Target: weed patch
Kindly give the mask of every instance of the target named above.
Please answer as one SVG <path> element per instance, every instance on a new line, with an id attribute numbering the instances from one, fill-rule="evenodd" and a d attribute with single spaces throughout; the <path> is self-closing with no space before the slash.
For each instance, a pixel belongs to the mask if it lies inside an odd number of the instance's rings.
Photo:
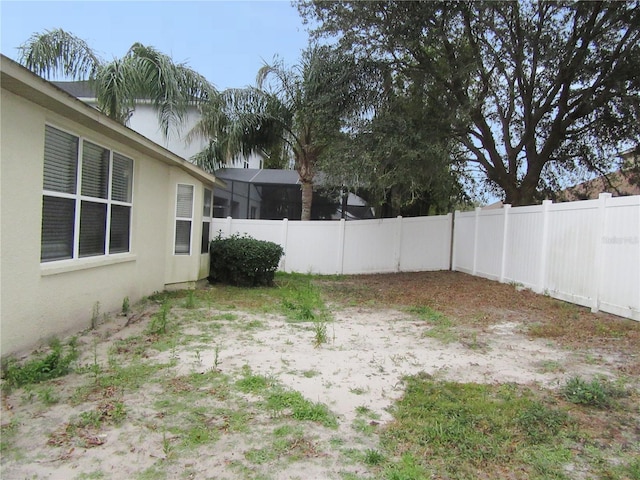
<path id="1" fill-rule="evenodd" d="M 288 411 L 289 415 L 296 420 L 316 422 L 326 427 L 332 428 L 336 428 L 338 424 L 335 416 L 325 404 L 312 402 L 304 398 L 299 392 L 282 389 L 277 389 L 269 393 L 266 399 L 265 406 L 276 418 Z"/>
<path id="2" fill-rule="evenodd" d="M 165 300 L 162 304 L 159 312 L 153 315 L 151 322 L 148 329 L 148 333 L 157 335 L 166 334 L 168 330 L 169 319 L 169 315 L 171 310 L 171 305 L 169 301 Z"/>
<path id="3" fill-rule="evenodd" d="M 260 375 L 253 374 L 248 366 L 243 367 L 243 377 L 236 382 L 236 387 L 244 393 L 261 394 L 270 387 L 273 386 L 273 382 L 270 378 Z"/>
<path id="4" fill-rule="evenodd" d="M 64 347 L 58 339 L 53 339 L 49 345 L 49 352 L 45 355 L 39 355 L 34 358 L 31 358 L 22 363 L 13 358 L 9 358 L 3 366 L 4 379 L 3 388 L 6 391 L 26 385 L 38 383 L 55 378 L 63 376 L 71 372 L 73 363 L 77 360 L 78 356 L 77 346 L 75 336 Z"/>
<path id="5" fill-rule="evenodd" d="M 292 275 L 287 282 L 283 282 L 280 288 L 281 301 L 283 312 L 290 321 L 299 322 L 307 322 L 316 320 L 326 309 L 319 290 L 313 286 L 310 276 Z"/>
<path id="6" fill-rule="evenodd" d="M 337 419 L 327 406 L 321 403 L 315 403 L 306 399 L 298 392 L 285 389 L 275 382 L 272 378 L 254 374 L 247 365 L 243 369 L 243 377 L 236 382 L 236 387 L 242 392 L 262 396 L 264 400 L 263 405 L 272 416 L 276 418 L 286 415 L 297 420 L 306 420 L 316 422 L 330 428 L 337 428 Z"/>
<path id="7" fill-rule="evenodd" d="M 440 312 L 435 310 L 430 307 L 425 305 L 415 306 L 408 309 L 409 312 L 429 324 L 430 328 L 423 333 L 424 336 L 436 339 L 444 343 L 450 343 L 457 340 L 458 338 L 457 334 L 453 331 L 453 322 L 447 316 Z"/>
<path id="8" fill-rule="evenodd" d="M 602 408 L 607 408 L 611 407 L 616 399 L 626 396 L 627 392 L 622 388 L 618 387 L 608 380 L 595 378 L 589 382 L 577 376 L 569 379 L 563 389 L 563 393 L 566 399 L 572 403 Z"/>
<path id="9" fill-rule="evenodd" d="M 387 468 L 390 475 L 406 470 L 420 474 L 417 478 L 433 476 L 455 478 L 495 477 L 499 471 L 505 474 L 527 471 L 532 478 L 543 468 L 540 459 L 545 459 L 544 474 L 561 477 L 568 450 L 563 439 L 563 431 L 569 428 L 569 420 L 566 414 L 536 399 L 532 392 L 508 385 L 494 387 L 486 385 L 439 382 L 418 375 L 406 379 L 407 387 L 405 395 L 397 404 L 394 411 L 395 420 L 382 433 L 382 443 L 391 455 L 406 454 L 402 461 Z"/>

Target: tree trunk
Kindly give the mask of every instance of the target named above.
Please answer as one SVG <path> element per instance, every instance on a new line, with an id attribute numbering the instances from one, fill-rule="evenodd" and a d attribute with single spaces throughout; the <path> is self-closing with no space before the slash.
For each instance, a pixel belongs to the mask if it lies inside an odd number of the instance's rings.
<path id="1" fill-rule="evenodd" d="M 505 192 L 505 204 L 509 204 L 515 207 L 518 206 L 524 206 L 536 204 L 536 189 L 523 185 L 518 186 L 508 185 L 501 185 Z"/>
<path id="2" fill-rule="evenodd" d="M 313 183 L 308 181 L 302 180 L 302 203 L 301 220 L 306 221 L 311 219 L 311 211 L 313 191 Z"/>

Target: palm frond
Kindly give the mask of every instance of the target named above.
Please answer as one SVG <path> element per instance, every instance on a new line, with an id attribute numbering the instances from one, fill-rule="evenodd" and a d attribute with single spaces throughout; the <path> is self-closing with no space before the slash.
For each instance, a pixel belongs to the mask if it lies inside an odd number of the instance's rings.
<path id="1" fill-rule="evenodd" d="M 20 52 L 19 61 L 35 73 L 48 79 L 58 74 L 77 80 L 92 80 L 101 67 L 102 62 L 85 41 L 61 29 L 56 29 L 34 34 L 23 44 L 18 48 Z"/>
<path id="2" fill-rule="evenodd" d="M 215 88 L 201 75 L 182 64 L 175 64 L 170 57 L 151 47 L 136 43 L 130 49 L 125 57 L 127 62 L 131 63 L 137 72 L 136 87 L 139 98 L 150 100 L 158 112 L 158 117 L 163 133 L 167 136 L 170 128 L 176 128 L 183 123 L 189 106 L 194 106 L 207 100 L 215 94 Z"/>
<path id="3" fill-rule="evenodd" d="M 213 173 L 224 166 L 227 159 L 225 150 L 217 140 L 212 140 L 204 150 L 190 157 L 190 161 L 204 170 L 208 172 Z"/>
<path id="4" fill-rule="evenodd" d="M 125 61 L 116 59 L 109 63 L 99 70 L 94 81 L 95 90 L 99 109 L 108 116 L 123 124 L 126 124 L 135 106 L 137 96 L 136 79 L 137 74 L 134 68 Z"/>

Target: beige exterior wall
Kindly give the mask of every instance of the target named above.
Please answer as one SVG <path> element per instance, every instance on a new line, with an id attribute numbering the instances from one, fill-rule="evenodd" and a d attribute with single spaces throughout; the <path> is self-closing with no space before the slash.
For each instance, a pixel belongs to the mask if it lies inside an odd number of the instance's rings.
<path id="1" fill-rule="evenodd" d="M 74 121 L 6 90 L 3 85 L 1 101 L 0 199 L 0 288 L 0 352 L 3 356 L 32 347 L 52 336 L 60 336 L 90 327 L 93 308 L 99 302 L 101 312 L 119 311 L 125 296 L 133 303 L 169 284 L 190 283 L 207 276 L 207 272 L 202 270 L 203 257 L 200 253 L 204 175 L 192 176 L 180 162 L 168 154 L 165 160 L 160 153 L 155 159 L 147 152 L 154 151 L 155 146 L 146 144 L 137 149 L 135 136 L 100 116 L 97 120 L 106 124 L 106 128 L 87 128 L 84 123 Z M 130 253 L 51 262 L 40 264 L 43 172 L 44 133 L 46 123 L 125 155 L 134 161 L 133 198 Z M 191 256 L 173 256 L 176 183 L 188 183 L 195 186 L 194 218 Z M 124 144 L 116 140 L 124 135 L 135 139 Z"/>
<path id="2" fill-rule="evenodd" d="M 206 277 L 209 272 L 203 273 L 200 268 L 202 229 L 202 220 L 204 189 L 202 183 L 196 182 L 192 177 L 178 169 L 174 168 L 170 172 L 170 193 L 166 199 L 166 210 L 171 214 L 171 221 L 167 223 L 165 236 L 170 239 L 169 254 L 165 257 L 166 267 L 165 283 L 169 286 L 173 285 L 177 287 L 187 286 L 191 283 Z M 191 232 L 191 255 L 176 255 L 174 251 L 176 199 L 178 184 L 194 185 L 194 199 L 193 218 Z"/>

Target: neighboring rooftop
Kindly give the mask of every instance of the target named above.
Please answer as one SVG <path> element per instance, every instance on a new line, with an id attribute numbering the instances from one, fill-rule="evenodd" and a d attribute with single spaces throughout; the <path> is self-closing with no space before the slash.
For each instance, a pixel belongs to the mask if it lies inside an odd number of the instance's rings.
<path id="1" fill-rule="evenodd" d="M 216 177 L 229 181 L 236 181 L 254 184 L 271 185 L 295 185 L 300 183 L 298 172 L 294 170 L 272 169 L 231 168 L 216 169 Z"/>
<path id="2" fill-rule="evenodd" d="M 621 196 L 640 195 L 640 147 L 635 147 L 624 152 L 620 155 L 623 160 L 622 168 L 618 170 L 568 188 L 558 194 L 557 201 L 570 201 L 596 199 L 600 193 L 611 193 L 613 197 Z"/>
<path id="3" fill-rule="evenodd" d="M 52 83 L 69 94 L 77 98 L 82 99 L 95 99 L 95 90 L 90 85 L 90 81 L 52 81 Z"/>

